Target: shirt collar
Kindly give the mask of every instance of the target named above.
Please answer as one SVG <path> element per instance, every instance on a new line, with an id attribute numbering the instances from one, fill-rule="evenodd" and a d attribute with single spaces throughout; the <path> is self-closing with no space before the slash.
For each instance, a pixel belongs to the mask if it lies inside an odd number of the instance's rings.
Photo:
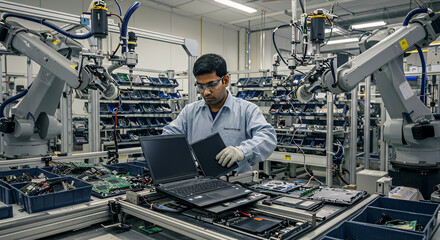
<path id="1" fill-rule="evenodd" d="M 233 99 L 234 98 L 229 90 L 227 90 L 228 94 L 227 98 L 222 108 L 225 107 L 229 109 L 232 109 L 232 105 Z M 199 103 L 197 107 L 200 108 L 208 107 L 209 109 L 208 105 L 204 99 L 202 99 Z"/>

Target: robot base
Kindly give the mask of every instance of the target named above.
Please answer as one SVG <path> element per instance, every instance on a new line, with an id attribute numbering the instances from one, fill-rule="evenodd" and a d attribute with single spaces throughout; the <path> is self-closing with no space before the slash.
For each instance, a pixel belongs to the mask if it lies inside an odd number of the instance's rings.
<path id="1" fill-rule="evenodd" d="M 433 191 L 434 186 L 440 183 L 440 167 L 428 167 L 412 165 L 405 165 L 407 164 L 391 161 L 393 169 L 389 170 L 389 175 L 392 179 L 393 186 L 404 186 L 411 187 L 419 189 L 425 200 L 429 200 Z"/>
<path id="2" fill-rule="evenodd" d="M 47 140 L 35 140 L 35 136 L 30 139 L 33 141 L 22 141 L 15 139 L 12 135 L 4 134 L 5 139 L 4 150 L 4 154 L 6 158 L 11 159 L 37 157 L 48 155 L 48 144 Z"/>

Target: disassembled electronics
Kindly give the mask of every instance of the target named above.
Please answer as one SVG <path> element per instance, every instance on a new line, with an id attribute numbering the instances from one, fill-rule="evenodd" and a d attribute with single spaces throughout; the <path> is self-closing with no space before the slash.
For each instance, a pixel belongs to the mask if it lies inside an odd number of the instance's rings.
<path id="1" fill-rule="evenodd" d="M 281 192 L 287 192 L 299 189 L 302 186 L 296 183 L 292 183 L 278 180 L 273 180 L 259 185 L 258 184 L 257 188 L 274 191 Z"/>
<path id="2" fill-rule="evenodd" d="M 63 180 L 59 180 L 52 182 L 37 182 L 39 183 L 32 182 L 27 184 L 20 189 L 20 191 L 21 191 L 29 196 L 37 196 L 46 194 L 51 193 L 65 191 L 71 189 L 76 189 L 73 185 L 73 183 L 69 184 L 67 183 L 65 179 L 61 179 Z"/>
<path id="3" fill-rule="evenodd" d="M 1 180 L 5 181 L 5 182 L 10 184 L 12 183 L 31 182 L 29 181 L 35 182 L 39 182 L 44 181 L 48 179 L 44 174 L 45 173 L 41 173 L 37 176 L 32 175 L 28 173 L 22 173 L 24 174 L 20 176 L 10 175 L 6 176 L 1 178 Z"/>
<path id="4" fill-rule="evenodd" d="M 324 202 L 340 204 L 347 205 L 351 205 L 366 195 L 366 192 L 362 191 L 353 190 L 336 188 L 323 188 L 318 191 L 315 192 L 309 199 L 324 201 Z"/>
<path id="5" fill-rule="evenodd" d="M 321 201 L 303 199 L 295 197 L 287 196 L 279 196 L 281 197 L 277 197 L 270 200 L 271 203 L 295 208 L 310 211 L 316 210 L 318 208 L 322 206 L 323 202 Z"/>

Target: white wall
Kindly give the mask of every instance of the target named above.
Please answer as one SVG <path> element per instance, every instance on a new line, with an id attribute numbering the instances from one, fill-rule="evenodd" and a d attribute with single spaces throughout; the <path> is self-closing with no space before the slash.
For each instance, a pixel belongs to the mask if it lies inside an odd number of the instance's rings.
<path id="1" fill-rule="evenodd" d="M 273 44 L 272 37 L 272 31 L 271 30 L 267 31 L 262 31 L 265 36 L 264 43 L 264 54 L 263 63 L 261 66 L 261 58 L 262 54 L 261 47 L 261 32 L 255 32 L 251 33 L 251 70 L 257 70 L 261 68 L 264 69 L 272 69 L 273 56 L 276 52 Z M 277 35 L 275 37 L 278 49 L 291 49 L 290 41 L 291 40 Z M 287 62 L 288 53 L 280 51 Z M 287 68 L 282 62 L 280 67 Z"/>
<path id="2" fill-rule="evenodd" d="M 202 31 L 200 26 L 201 22 L 200 19 L 182 16 L 172 12 L 155 9 L 141 5 L 135 12 L 130 21 L 129 26 L 172 35 L 196 40 L 200 43 L 202 41 L 201 53 L 216 53 L 221 55 L 226 59 L 229 71 L 238 70 L 239 59 L 239 52 L 238 45 L 239 35 L 238 30 L 204 20 L 202 26 Z M 173 69 L 178 73 L 188 69 L 187 55 L 181 46 L 168 44 L 144 39 L 138 40 L 138 47 L 136 51 L 139 56 L 139 63 L 136 67 L 161 70 Z M 88 8 L 91 0 L 12 0 L 15 2 L 72 14 L 79 15 Z M 8 73 L 21 74 L 26 74 L 26 61 L 25 57 L 19 57 L 11 56 L 7 58 L 7 69 Z M 111 34 L 108 41 L 110 42 L 109 51 L 112 51 L 117 45 L 119 40 L 117 34 Z M 123 11 L 126 11 L 134 1 L 129 0 L 127 1 L 120 1 Z M 25 25 L 37 30 L 46 29 L 36 24 L 23 22 Z M 110 12 L 118 12 L 117 7 L 112 2 L 108 2 Z M 34 63 L 33 68 L 34 74 L 38 73 L 39 66 Z M 103 45 L 107 52 L 107 40 Z M 244 69 L 244 61 L 240 68 Z M 244 55 L 244 49 L 240 53 Z M 117 20 L 117 18 L 112 17 L 111 19 Z"/>

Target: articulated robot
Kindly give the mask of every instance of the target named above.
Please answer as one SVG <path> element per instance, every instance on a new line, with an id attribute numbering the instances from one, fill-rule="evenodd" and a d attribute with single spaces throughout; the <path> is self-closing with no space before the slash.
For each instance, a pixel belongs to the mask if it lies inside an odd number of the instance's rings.
<path id="1" fill-rule="evenodd" d="M 110 75 L 112 70 L 123 65 L 129 66 L 131 71 L 137 62 L 137 54 L 133 52 L 136 45 L 136 36 L 132 33 L 127 37 L 126 31 L 129 17 L 139 5 L 138 1 L 126 12 L 130 14 L 122 25 L 125 30 L 121 30 L 122 56 L 106 56 L 101 49 L 102 45 L 102 39 L 108 36 L 108 11 L 104 1 L 94 1 L 90 12 L 91 28 L 90 33 L 79 35 L 70 34 L 50 23 L 43 20 L 7 13 L 3 14 L 0 24 L 0 41 L 7 50 L 19 55 L 27 56 L 41 66 L 38 74 L 31 85 L 23 92 L 0 106 L 0 131 L 4 134 L 5 154 L 6 158 L 13 158 L 31 156 L 43 156 L 48 154 L 48 140 L 57 136 L 61 133 L 61 124 L 54 116 L 56 110 L 63 92 L 65 84 L 76 90 L 96 89 L 100 90 L 103 96 L 108 99 L 116 99 L 119 93 L 116 82 Z M 39 33 L 26 28 L 16 22 L 8 20 L 13 17 L 40 23 L 54 29 L 64 35 L 45 33 Z M 97 42 L 97 46 L 89 51 L 83 50 L 82 45 L 72 39 L 84 39 L 94 37 Z M 11 117 L 5 118 L 4 109 L 7 104 L 23 96 L 20 102 L 11 109 Z M 107 58 L 115 63 L 107 70 L 102 65 L 102 59 Z"/>
<path id="2" fill-rule="evenodd" d="M 402 27 L 394 31 L 386 30 L 377 31 L 360 43 L 361 54 L 336 69 L 329 68 L 324 65 L 318 66 L 320 71 L 315 70 L 307 74 L 305 79 L 297 89 L 296 95 L 299 100 L 305 102 L 311 100 L 314 93 L 320 89 L 336 93 L 349 92 L 368 76 L 374 74 L 382 99 L 390 117 L 385 123 L 384 128 L 385 139 L 390 142 L 395 150 L 395 159 L 391 161 L 395 169 L 413 169 L 421 177 L 427 173 L 434 174 L 432 183 L 422 183 L 432 185 L 437 178 L 437 184 L 440 178 L 440 119 L 436 119 L 427 106 L 413 92 L 404 75 L 403 62 L 405 52 L 426 47 L 440 36 L 440 14 L 424 8 L 411 11 L 408 15 Z M 399 184 L 399 179 L 410 179 L 402 174 L 393 178 L 393 184 Z M 413 182 L 418 182 L 413 177 Z"/>

